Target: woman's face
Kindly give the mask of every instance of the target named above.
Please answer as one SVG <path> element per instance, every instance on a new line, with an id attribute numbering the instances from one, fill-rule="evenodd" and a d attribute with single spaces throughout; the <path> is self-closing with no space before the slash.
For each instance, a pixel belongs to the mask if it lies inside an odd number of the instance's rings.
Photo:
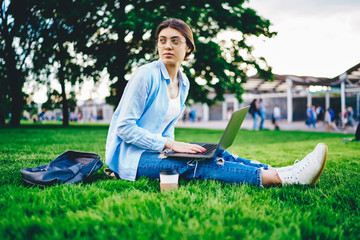
<path id="1" fill-rule="evenodd" d="M 182 62 L 184 60 L 185 56 L 186 53 L 189 49 L 186 43 L 186 39 L 180 32 L 175 29 L 168 27 L 169 28 L 165 28 L 159 33 L 157 43 L 159 55 L 161 59 L 165 65 L 172 65 L 179 66 Z"/>

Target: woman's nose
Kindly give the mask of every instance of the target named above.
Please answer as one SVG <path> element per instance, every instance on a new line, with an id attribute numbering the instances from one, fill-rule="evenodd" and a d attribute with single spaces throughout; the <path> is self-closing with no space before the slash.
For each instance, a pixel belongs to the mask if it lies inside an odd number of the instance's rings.
<path id="1" fill-rule="evenodd" d="M 172 40 L 167 40 L 165 46 L 166 49 L 172 48 L 171 41 Z"/>

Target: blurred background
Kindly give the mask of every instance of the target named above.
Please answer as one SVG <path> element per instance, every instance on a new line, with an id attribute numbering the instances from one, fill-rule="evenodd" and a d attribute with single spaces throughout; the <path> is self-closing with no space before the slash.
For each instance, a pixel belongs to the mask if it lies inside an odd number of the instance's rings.
<path id="1" fill-rule="evenodd" d="M 183 70 L 191 82 L 187 111 L 182 120 L 198 121 L 226 120 L 231 112 L 249 103 L 254 99 L 263 99 L 264 119 L 271 119 L 276 104 L 281 110 L 281 118 L 289 122 L 306 120 L 308 107 L 314 106 L 334 110 L 334 116 L 343 126 L 349 114 L 347 110 L 350 106 L 355 119 L 359 117 L 360 41 L 360 2 L 353 0 L 282 1 L 278 0 L 228 1 L 193 1 L 121 0 L 66 0 L 62 1 L 48 0 L 1 0 L 0 23 L 0 125 L 19 126 L 23 120 L 42 122 L 47 120 L 60 121 L 66 127 L 71 122 L 110 122 L 112 114 L 132 73 L 141 65 L 157 59 L 154 35 L 158 24 L 167 18 L 180 18 L 192 27 L 197 50 L 183 66 Z"/>

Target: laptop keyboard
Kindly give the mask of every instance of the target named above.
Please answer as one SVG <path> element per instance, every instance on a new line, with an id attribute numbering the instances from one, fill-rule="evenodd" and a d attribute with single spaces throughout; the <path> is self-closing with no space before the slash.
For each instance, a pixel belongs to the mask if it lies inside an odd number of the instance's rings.
<path id="1" fill-rule="evenodd" d="M 201 147 L 203 147 L 207 150 L 206 151 L 201 153 L 197 153 L 197 154 L 202 155 L 207 155 L 209 154 L 217 148 L 217 144 L 206 144 Z"/>

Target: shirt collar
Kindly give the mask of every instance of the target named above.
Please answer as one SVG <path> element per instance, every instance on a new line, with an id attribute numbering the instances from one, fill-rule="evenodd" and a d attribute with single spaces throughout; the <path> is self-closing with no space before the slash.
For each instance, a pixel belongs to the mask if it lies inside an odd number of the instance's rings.
<path id="1" fill-rule="evenodd" d="M 168 85 L 170 82 L 170 78 L 167 70 L 165 64 L 161 61 L 163 60 L 159 59 L 158 62 L 159 63 L 161 72 L 163 76 L 167 83 Z M 179 69 L 178 74 L 179 82 L 180 82 L 185 86 L 186 86 L 186 82 L 183 80 L 185 79 L 183 74 Z"/>

